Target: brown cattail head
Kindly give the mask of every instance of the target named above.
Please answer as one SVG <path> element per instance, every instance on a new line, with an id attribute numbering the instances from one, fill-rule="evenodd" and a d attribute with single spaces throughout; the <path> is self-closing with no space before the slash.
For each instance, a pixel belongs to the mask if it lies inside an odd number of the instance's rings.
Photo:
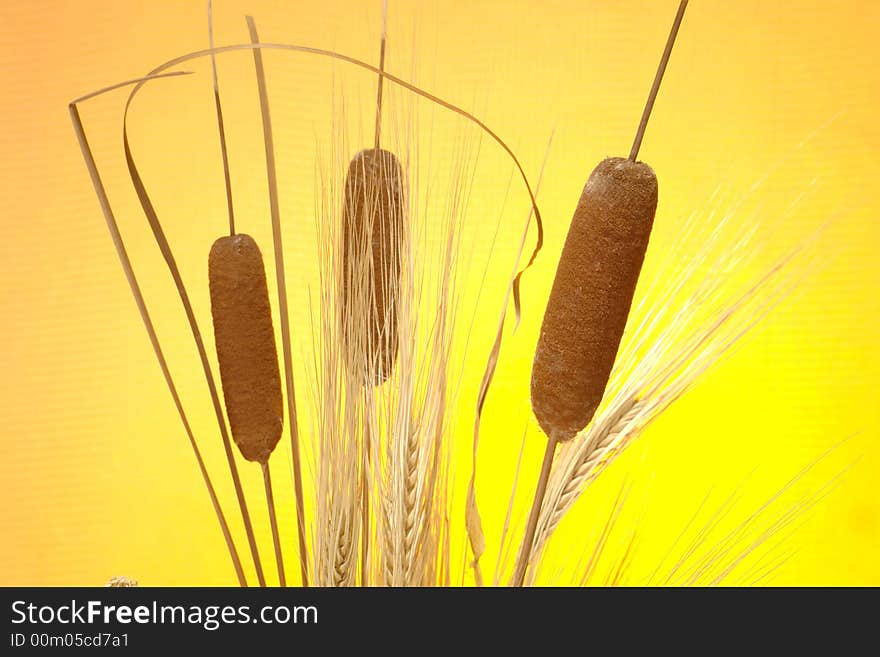
<path id="1" fill-rule="evenodd" d="M 368 149 L 358 153 L 350 163 L 346 178 L 343 217 L 342 298 L 342 334 L 350 373 L 359 378 L 367 385 L 379 385 L 391 374 L 398 350 L 398 318 L 399 286 L 405 207 L 402 166 L 394 154 L 384 149 Z"/>
<path id="2" fill-rule="evenodd" d="M 545 313 L 533 365 L 531 384 L 531 403 L 538 422 L 547 435 L 560 440 L 570 440 L 589 423 L 602 399 L 624 330 L 649 239 L 657 203 L 658 189 L 655 173 L 648 165 L 622 158 L 607 158 L 597 166 L 588 179 L 573 217 L 561 256 Z"/>
<path id="3" fill-rule="evenodd" d="M 281 386 L 266 279 L 261 253 L 254 239 L 244 233 L 219 238 L 212 246 L 209 257 L 209 281 L 214 332 L 224 398 L 233 437 L 245 459 L 265 463 L 280 439 L 283 422 Z"/>

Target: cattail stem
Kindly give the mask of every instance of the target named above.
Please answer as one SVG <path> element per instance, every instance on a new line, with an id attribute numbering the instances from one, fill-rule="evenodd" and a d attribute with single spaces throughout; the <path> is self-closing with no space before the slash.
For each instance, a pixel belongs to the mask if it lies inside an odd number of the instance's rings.
<path id="1" fill-rule="evenodd" d="M 361 540 L 361 574 L 363 586 L 369 586 L 369 567 L 368 562 L 370 522 L 369 475 L 371 464 L 371 458 L 370 454 L 371 446 L 370 433 L 371 427 L 367 427 L 365 421 L 364 432 L 364 452 L 362 466 L 362 517 Z M 387 0 L 383 0 L 382 28 L 379 59 L 377 87 L 376 109 L 374 137 L 374 147 L 377 153 L 380 149 L 383 90 L 387 29 Z M 369 395 L 365 393 L 365 404 L 370 402 Z"/>
<path id="2" fill-rule="evenodd" d="M 306 523 L 305 519 L 295 387 L 293 373 L 291 339 L 283 249 L 273 133 L 267 88 L 261 50 L 255 47 L 253 54 L 259 95 L 264 138 L 271 222 L 272 226 L 276 280 L 278 296 L 287 401 L 291 441 L 291 449 L 301 575 L 301 584 L 304 588 L 309 586 L 308 555 L 306 540 Z M 252 43 L 259 43 L 259 37 L 253 17 L 247 15 L 246 19 Z"/>
<path id="3" fill-rule="evenodd" d="M 519 554 L 513 579 L 513 586 L 519 587 L 523 586 L 525 576 L 531 556 L 533 543 L 538 521 L 550 474 L 558 440 L 554 437 L 549 437 L 535 494 Z"/>
<path id="4" fill-rule="evenodd" d="M 261 463 L 264 480 L 264 484 L 270 522 L 272 533 L 280 586 L 287 587 L 283 562 L 283 558 L 272 489 L 268 460 Z"/>
<path id="5" fill-rule="evenodd" d="M 214 46 L 212 12 L 212 0 L 208 0 L 208 20 L 209 42 L 211 53 L 212 77 L 216 112 L 217 116 L 226 194 L 229 222 L 230 235 L 235 235 L 235 224 L 233 206 L 231 182 L 226 141 L 221 104 L 220 100 L 216 58 L 214 51 Z"/>
<path id="6" fill-rule="evenodd" d="M 675 18 L 649 94 L 629 157 L 632 162 L 636 161 L 649 118 L 667 65 L 670 57 L 673 46 L 689 0 L 681 0 L 677 13 Z"/>
<path id="7" fill-rule="evenodd" d="M 375 149 L 378 151 L 380 147 L 381 116 L 383 92 L 384 70 L 387 32 L 387 0 L 383 1 L 383 15 L 382 32 L 380 44 L 379 69 L 377 88 L 376 114 L 375 121 Z"/>

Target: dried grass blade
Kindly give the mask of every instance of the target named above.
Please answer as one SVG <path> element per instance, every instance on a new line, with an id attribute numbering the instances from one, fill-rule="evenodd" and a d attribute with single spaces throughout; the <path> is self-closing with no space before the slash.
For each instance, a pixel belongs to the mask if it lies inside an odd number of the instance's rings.
<path id="1" fill-rule="evenodd" d="M 126 249 L 90 147 L 76 103 L 130 84 L 140 84 L 157 77 L 167 77 L 181 73 L 173 73 L 127 81 L 78 98 L 69 104 L 69 110 L 77 138 L 112 239 L 149 338 L 154 352 L 195 456 L 204 482 L 226 543 L 240 586 L 247 586 L 240 559 L 218 499 L 186 415 L 158 339 L 157 335 Z"/>
<path id="2" fill-rule="evenodd" d="M 229 437 L 217 388 L 213 376 L 205 347 L 190 300 L 169 244 L 137 168 L 131 151 L 127 127 L 128 114 L 132 101 L 139 89 L 144 85 L 142 81 L 136 85 L 130 93 L 125 106 L 123 121 L 123 143 L 126 163 L 132 183 L 158 246 L 177 289 L 199 356 L 213 405 L 228 463 L 259 582 L 261 586 L 265 585 L 265 581 L 252 525 Z"/>
<path id="3" fill-rule="evenodd" d="M 504 548 L 508 545 L 506 541 L 510 526 L 516 494 L 527 435 L 527 427 L 523 432 L 520 450 L 518 456 L 510 496 L 500 539 L 495 571 L 494 576 L 494 584 L 497 586 L 500 580 L 500 573 L 501 569 L 505 564 L 508 551 Z"/>
<path id="4" fill-rule="evenodd" d="M 287 587 L 286 581 L 280 537 L 278 526 L 268 460 L 261 463 L 263 473 L 265 493 L 269 515 L 277 568 L 279 577 L 279 583 L 281 587 Z"/>
<path id="5" fill-rule="evenodd" d="M 480 427 L 483 409 L 497 366 L 502 345 L 504 325 L 511 296 L 514 296 L 516 320 L 518 324 L 520 313 L 518 290 L 518 282 L 522 274 L 532 263 L 537 252 L 535 251 L 526 267 L 511 277 L 501 310 L 495 337 L 482 378 L 478 394 L 473 432 L 472 465 L 471 476 L 468 487 L 466 513 L 466 526 L 473 556 L 472 566 L 478 587 L 482 585 L 482 578 L 479 565 L 479 561 L 485 549 L 485 541 L 476 496 L 476 466 Z M 522 235 L 513 270 L 516 273 L 524 248 L 533 214 L 539 222 L 536 203 L 533 196 L 533 205 L 524 223 Z M 540 186 L 546 164 L 552 147 L 553 135 L 551 134 L 540 170 L 536 187 L 536 193 Z"/>
<path id="6" fill-rule="evenodd" d="M 292 360 L 291 338 L 282 237 L 273 133 L 266 79 L 261 49 L 254 49 L 253 54 L 260 104 L 269 195 L 279 309 L 287 400 L 291 439 L 291 448 L 302 586 L 309 587 L 308 567 L 308 552 L 305 539 L 306 531 L 299 439 L 299 430 Z M 254 18 L 248 15 L 246 19 L 252 43 L 259 43 L 259 38 Z"/>

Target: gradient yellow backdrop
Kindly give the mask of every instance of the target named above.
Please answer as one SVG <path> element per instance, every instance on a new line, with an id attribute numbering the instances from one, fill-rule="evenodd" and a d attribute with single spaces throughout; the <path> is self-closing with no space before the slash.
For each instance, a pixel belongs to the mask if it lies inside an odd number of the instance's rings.
<path id="1" fill-rule="evenodd" d="M 775 222 L 767 250 L 779 254 L 833 219 L 819 243 L 818 265 L 793 295 L 647 432 L 566 521 L 547 556 L 561 567 L 588 549 L 597 518 L 624 479 L 633 483 L 631 524 L 639 521 L 641 537 L 633 574 L 649 573 L 709 490 L 716 507 L 741 484 L 736 511 L 743 518 L 832 445 L 849 438 L 800 484 L 815 491 L 844 468 L 848 471 L 786 543 L 794 553 L 771 581 L 784 584 L 880 584 L 880 466 L 878 382 L 880 205 L 875 177 L 880 141 L 877 76 L 880 6 L 877 2 L 792 2 L 692 0 L 641 151 L 660 179 L 660 206 L 646 273 L 657 267 L 688 214 L 705 206 L 717 185 L 733 201 L 770 174 L 734 223 Z M 102 584 L 112 575 L 130 575 L 145 584 L 234 584 L 234 576 L 198 473 L 109 239 L 67 116 L 67 102 L 80 94 L 145 73 L 166 59 L 207 46 L 203 1 L 9 0 L 0 4 L 0 179 L 2 296 L 0 330 L 0 528 L 0 585 Z M 527 406 L 528 369 L 542 307 L 575 201 L 592 167 L 604 156 L 626 154 L 675 9 L 676 1 L 390 0 L 388 70 L 475 112 L 511 144 L 534 180 L 552 132 L 554 137 L 539 197 L 546 222 L 546 249 L 523 285 L 526 313 L 518 335 L 508 340 L 489 403 L 480 456 L 480 493 L 491 570 L 523 428 L 529 427 L 518 512 L 524 512 L 544 444 Z M 207 295 L 200 292 L 209 242 L 223 232 L 225 206 L 206 62 L 198 61 L 191 79 L 152 83 L 132 115 L 132 139 L 161 212 L 202 318 L 207 317 Z M 342 91 L 350 114 L 368 116 L 374 82 L 366 74 L 310 56 L 267 54 L 279 151 L 295 327 L 308 324 L 308 283 L 314 283 L 314 155 L 327 140 L 332 99 Z M 125 174 L 121 151 L 121 91 L 83 105 L 81 112 L 167 351 L 241 549 L 246 546 L 190 338 Z M 215 0 L 216 43 L 246 42 L 245 14 L 254 14 L 264 40 L 331 48 L 375 63 L 381 19 L 380 0 Z M 219 58 L 238 208 L 245 221 L 266 216 L 265 177 L 250 54 L 239 53 Z M 485 346 L 497 321 L 497 305 L 488 304 L 476 323 L 474 356 L 459 393 L 455 452 L 458 538 L 464 540 L 460 490 L 469 475 L 468 434 Z M 511 174 L 509 164 L 484 137 L 468 211 L 469 222 L 496 221 Z M 415 131 L 442 171 L 455 144 L 477 143 L 462 121 L 438 113 L 428 132 Z M 518 232 L 508 222 L 499 235 L 500 260 L 486 280 L 485 297 L 498 302 Z M 272 562 L 258 472 L 241 462 L 265 562 Z M 283 460 L 275 468 L 286 550 L 295 559 L 290 477 Z M 528 207 L 515 179 L 504 216 L 520 223 Z M 268 224 L 252 229 L 268 250 Z M 308 363 L 307 339 L 296 344 L 300 362 Z M 790 216 L 782 213 L 804 191 L 808 195 Z M 304 363 L 298 376 L 300 390 L 308 387 Z"/>

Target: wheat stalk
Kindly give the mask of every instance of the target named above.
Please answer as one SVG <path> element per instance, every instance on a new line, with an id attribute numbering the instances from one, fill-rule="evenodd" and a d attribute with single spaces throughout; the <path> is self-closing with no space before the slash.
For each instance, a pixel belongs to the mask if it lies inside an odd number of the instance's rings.
<path id="1" fill-rule="evenodd" d="M 341 221 L 336 221 L 340 213 L 342 183 L 334 176 L 324 176 L 324 168 L 319 161 L 317 167 L 322 193 L 316 196 L 316 218 L 320 252 L 331 255 L 328 267 L 319 269 L 320 300 L 317 314 L 312 316 L 316 374 L 314 399 L 318 421 L 315 432 L 317 443 L 315 489 L 320 492 L 315 503 L 314 561 L 315 583 L 319 586 L 350 586 L 356 583 L 360 498 L 358 485 L 361 469 L 361 435 L 362 417 L 358 407 L 359 387 L 354 386 L 346 374 L 346 355 L 338 337 L 342 292 L 339 282 L 340 260 L 335 254 L 332 245 L 338 243 Z M 334 150 L 330 156 L 330 171 L 339 171 L 345 160 Z M 340 112 L 341 121 L 345 119 L 344 106 Z M 334 117 L 334 135 L 337 130 Z"/>
<path id="2" fill-rule="evenodd" d="M 414 235 L 410 243 L 408 287 L 402 296 L 407 302 L 401 310 L 410 318 L 407 345 L 401 344 L 401 381 L 396 394 L 397 414 L 393 432 L 387 437 L 388 445 L 387 471 L 383 488 L 384 507 L 383 542 L 385 547 L 380 582 L 394 586 L 422 586 L 434 584 L 440 568 L 441 536 L 435 525 L 443 523 L 438 514 L 445 506 L 446 486 L 441 474 L 449 451 L 441 448 L 448 445 L 448 388 L 450 384 L 450 344 L 454 334 L 456 289 L 454 279 L 460 235 L 458 224 L 462 219 L 463 178 L 457 178 L 451 186 L 450 202 L 440 221 L 443 244 L 440 255 L 439 277 L 433 281 L 416 255 L 426 247 L 422 242 L 427 235 Z M 409 198 L 418 199 L 418 179 L 413 179 Z M 413 225 L 430 225 L 430 219 L 426 216 Z M 414 199 L 410 211 L 416 214 L 429 209 L 419 210 Z M 411 141 L 405 148 L 398 146 L 402 153 L 415 148 Z M 411 140 L 413 135 L 407 130 L 404 137 Z"/>

